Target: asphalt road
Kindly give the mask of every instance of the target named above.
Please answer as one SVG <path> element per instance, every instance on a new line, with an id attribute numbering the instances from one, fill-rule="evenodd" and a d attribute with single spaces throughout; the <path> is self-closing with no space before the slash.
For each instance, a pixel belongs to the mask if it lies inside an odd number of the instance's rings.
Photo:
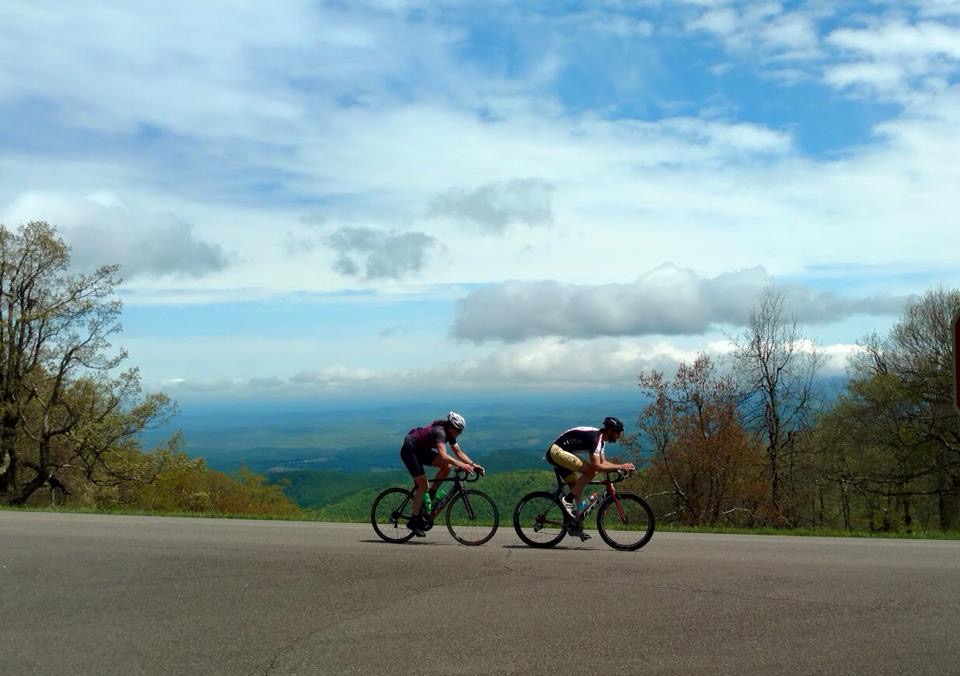
<path id="1" fill-rule="evenodd" d="M 485 673 L 952 674 L 960 673 L 960 542 L 673 534 L 657 533 L 646 548 L 632 553 L 613 552 L 597 537 L 583 544 L 568 539 L 554 550 L 529 550 L 506 528 L 481 548 L 457 545 L 442 528 L 406 546 L 381 543 L 368 525 L 0 512 L 0 674 L 150 674 Z"/>

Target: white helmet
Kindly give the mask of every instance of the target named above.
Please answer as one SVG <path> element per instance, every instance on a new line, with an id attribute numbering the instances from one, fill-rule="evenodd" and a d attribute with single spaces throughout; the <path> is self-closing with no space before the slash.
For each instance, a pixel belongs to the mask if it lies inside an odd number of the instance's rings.
<path id="1" fill-rule="evenodd" d="M 460 431 L 463 431 L 465 427 L 465 419 L 458 413 L 452 411 L 448 413 L 447 420 L 453 427 Z"/>

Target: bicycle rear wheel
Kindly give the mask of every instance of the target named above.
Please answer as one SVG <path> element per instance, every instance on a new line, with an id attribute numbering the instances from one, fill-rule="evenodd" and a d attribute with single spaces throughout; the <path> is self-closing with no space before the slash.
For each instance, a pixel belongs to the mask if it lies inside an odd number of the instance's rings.
<path id="1" fill-rule="evenodd" d="M 602 539 L 614 549 L 629 551 L 639 549 L 649 542 L 655 530 L 655 520 L 653 512 L 648 503 L 637 495 L 624 493 L 608 499 L 600 507 L 597 517 L 597 526 Z"/>
<path id="2" fill-rule="evenodd" d="M 531 547 L 540 548 L 548 548 L 557 545 L 567 533 L 567 529 L 563 511 L 555 495 L 548 492 L 542 491 L 531 493 L 521 498 L 514 511 L 513 519 L 515 531 L 522 541 Z"/>
<path id="3" fill-rule="evenodd" d="M 486 494 L 477 490 L 465 490 L 452 500 L 446 510 L 446 519 L 447 527 L 452 537 L 462 544 L 473 546 L 482 545 L 493 537 L 499 525 L 499 515 L 495 502 Z"/>
<path id="4" fill-rule="evenodd" d="M 394 487 L 382 491 L 375 499 L 372 505 L 370 518 L 373 528 L 379 537 L 388 542 L 395 543 L 404 543 L 415 534 L 407 528 L 413 497 L 410 491 L 402 488 Z"/>

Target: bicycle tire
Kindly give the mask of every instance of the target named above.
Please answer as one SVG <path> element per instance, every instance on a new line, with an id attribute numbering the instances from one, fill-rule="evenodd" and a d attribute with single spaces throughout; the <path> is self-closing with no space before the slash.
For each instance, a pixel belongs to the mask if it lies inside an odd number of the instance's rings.
<path id="1" fill-rule="evenodd" d="M 623 551 L 634 551 L 641 548 L 649 542 L 655 532 L 655 518 L 652 510 L 647 502 L 637 495 L 626 493 L 618 493 L 617 497 L 627 521 L 623 520 L 613 498 L 609 498 L 600 506 L 597 516 L 597 528 L 602 539 L 612 548 Z M 615 537 L 614 533 L 623 535 Z M 639 535 L 635 540 L 634 535 Z"/>
<path id="2" fill-rule="evenodd" d="M 555 494 L 544 491 L 536 491 L 523 496 L 517 504 L 514 511 L 513 518 L 514 529 L 521 540 L 530 547 L 539 548 L 548 548 L 556 546 L 567 534 L 567 526 L 563 511 Z M 553 526 L 559 530 L 556 534 L 553 529 L 545 531 L 544 525 Z"/>
<path id="3" fill-rule="evenodd" d="M 446 522 L 448 530 L 453 538 L 462 544 L 470 546 L 479 546 L 490 540 L 497 531 L 499 524 L 499 514 L 495 502 L 484 492 L 472 489 L 463 491 L 450 502 L 446 509 Z"/>
<path id="4" fill-rule="evenodd" d="M 394 487 L 382 491 L 375 499 L 372 505 L 370 516 L 371 524 L 378 536 L 386 542 L 395 543 L 404 543 L 414 536 L 413 532 L 406 527 L 408 516 L 399 514 L 405 506 L 412 505 L 413 496 L 410 490 Z"/>

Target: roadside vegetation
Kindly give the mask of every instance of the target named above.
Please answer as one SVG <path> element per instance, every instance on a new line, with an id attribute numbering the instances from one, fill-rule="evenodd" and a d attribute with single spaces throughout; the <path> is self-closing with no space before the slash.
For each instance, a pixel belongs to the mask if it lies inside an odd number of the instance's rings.
<path id="1" fill-rule="evenodd" d="M 655 371 L 639 374 L 638 384 L 651 403 L 637 413 L 637 434 L 620 446 L 621 459 L 634 461 L 641 469 L 619 487 L 648 497 L 663 529 L 729 532 L 836 535 L 890 534 L 953 538 L 960 529 L 960 421 L 953 404 L 950 322 L 960 309 L 960 291 L 936 288 L 910 300 L 889 334 L 864 336 L 849 364 L 849 377 L 841 391 L 826 397 L 818 385 L 825 358 L 794 318 L 784 312 L 785 293 L 773 286 L 764 293 L 740 334 L 730 336 L 734 349 L 723 363 L 703 354 L 671 375 Z M 204 459 L 186 456 L 179 434 L 144 448 L 143 432 L 164 425 L 176 415 L 177 405 L 163 394 L 142 394 L 138 369 L 125 367 L 126 354 L 110 342 L 120 332 L 119 269 L 110 265 L 86 274 L 71 271 L 69 250 L 52 226 L 36 221 L 12 231 L 0 224 L 0 507 L 355 521 L 366 522 L 373 497 L 387 485 L 409 485 L 409 478 L 401 470 L 350 474 L 326 471 L 279 473 L 268 478 L 243 468 L 230 474 L 212 470 Z M 480 485 L 498 504 L 503 525 L 509 524 L 515 500 L 531 490 L 554 487 L 550 471 L 512 468 L 493 472 Z"/>

